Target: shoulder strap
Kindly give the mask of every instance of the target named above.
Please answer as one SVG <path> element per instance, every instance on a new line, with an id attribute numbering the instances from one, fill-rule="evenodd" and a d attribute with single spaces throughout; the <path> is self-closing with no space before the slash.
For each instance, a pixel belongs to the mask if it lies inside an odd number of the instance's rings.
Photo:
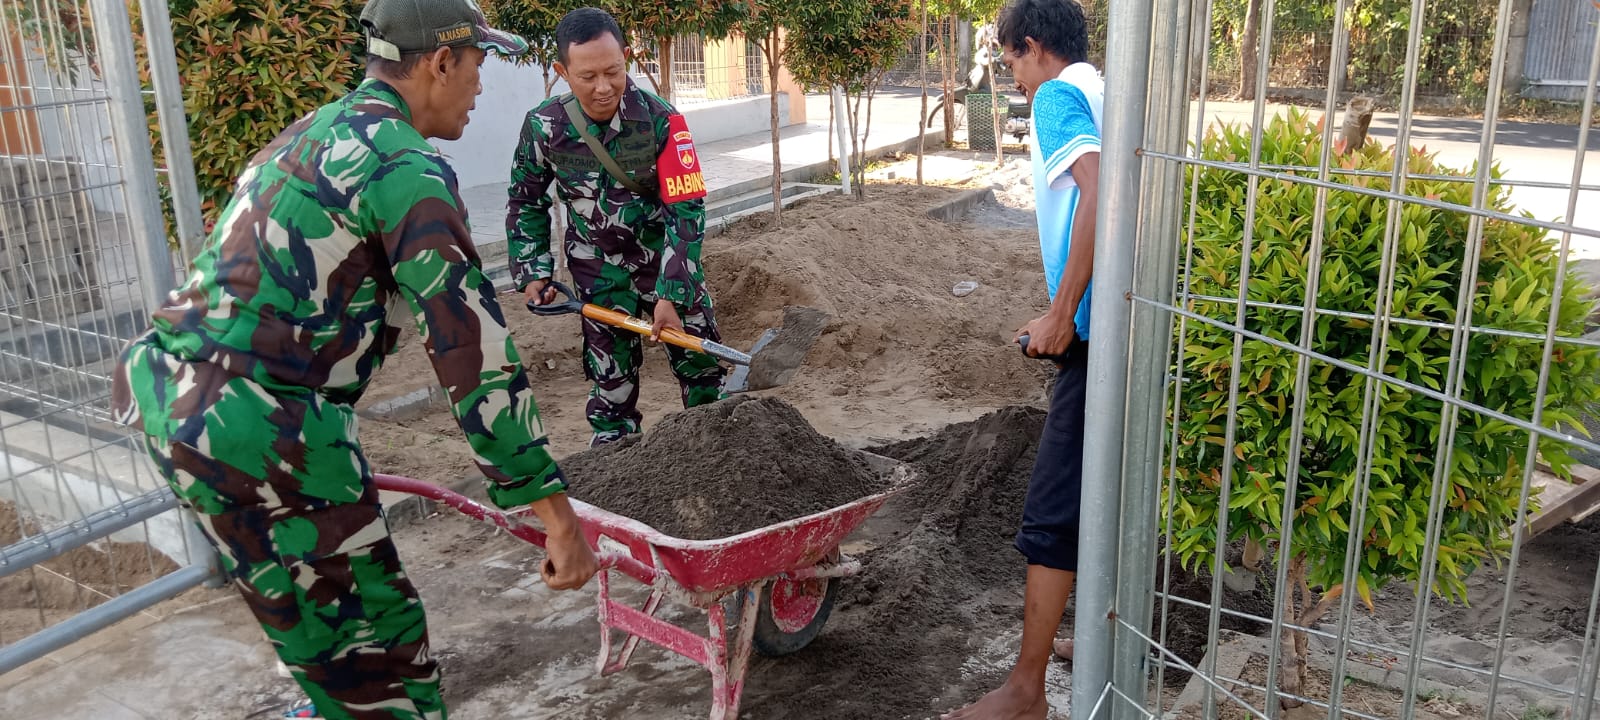
<path id="1" fill-rule="evenodd" d="M 569 95 L 563 104 L 569 118 L 580 136 L 609 174 L 630 191 L 641 196 L 648 196 L 653 194 L 637 182 L 621 168 L 599 140 L 590 132 L 588 118 L 583 113 L 575 97 Z"/>

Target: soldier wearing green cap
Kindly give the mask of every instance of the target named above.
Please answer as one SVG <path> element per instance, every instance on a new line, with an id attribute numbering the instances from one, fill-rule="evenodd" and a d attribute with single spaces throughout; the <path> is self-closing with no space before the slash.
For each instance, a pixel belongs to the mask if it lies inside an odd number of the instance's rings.
<path id="1" fill-rule="evenodd" d="M 291 125 L 250 161 L 187 281 L 154 313 L 153 327 L 125 348 L 115 376 L 113 406 L 120 420 L 143 429 L 149 453 L 184 506 L 194 509 L 236 587 L 322 718 L 445 718 L 438 666 L 430 655 L 423 609 L 397 555 L 357 434 L 354 404 L 398 338 L 400 302 L 408 305 L 433 366 L 499 507 L 530 506 L 550 532 L 543 579 L 556 590 L 583 586 L 597 566 L 565 495 L 564 478 L 551 456 L 532 390 L 470 236 L 454 172 L 427 138 L 459 139 L 480 89 L 479 68 L 489 50 L 513 56 L 527 51 L 524 39 L 491 28 L 472 0 L 370 0 L 360 17 L 368 39 L 367 77 L 355 90 Z"/>

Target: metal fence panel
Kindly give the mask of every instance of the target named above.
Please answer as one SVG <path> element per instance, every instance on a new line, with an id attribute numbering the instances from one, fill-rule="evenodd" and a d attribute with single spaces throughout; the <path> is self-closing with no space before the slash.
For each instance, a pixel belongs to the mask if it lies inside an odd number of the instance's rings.
<path id="1" fill-rule="evenodd" d="M 1600 8 L 1588 2 L 1568 2 L 1557 0 L 1535 0 L 1530 11 L 1528 40 L 1524 71 L 1530 85 L 1574 88 L 1572 99 L 1580 99 L 1588 69 L 1588 59 L 1594 43 L 1595 27 L 1600 21 Z"/>
<path id="2" fill-rule="evenodd" d="M 187 588 L 212 574 L 212 555 L 149 462 L 137 435 L 110 422 L 110 376 L 123 343 L 147 327 L 150 308 L 174 285 L 175 259 L 168 246 L 129 10 L 120 0 L 19 0 L 0 10 L 0 181 L 0 520 L 0 673 Z M 152 53 L 163 125 L 181 142 L 183 124 L 165 2 L 147 2 L 144 15 L 157 39 Z M 186 142 L 169 150 L 179 231 L 190 244 L 198 238 L 198 205 Z"/>
<path id="3" fill-rule="evenodd" d="M 1215 22 L 1223 4 L 1209 0 L 1121 0 L 1110 3 L 1100 201 L 1086 433 L 1072 709 L 1075 718 L 1232 718 L 1325 717 L 1533 720 L 1592 717 L 1600 666 L 1600 518 L 1573 524 L 1600 504 L 1600 472 L 1574 464 L 1570 484 L 1559 475 L 1573 451 L 1600 451 L 1572 422 L 1600 380 L 1593 295 L 1578 294 L 1575 248 L 1596 254 L 1600 230 L 1574 220 L 1598 189 L 1584 182 L 1600 65 L 1600 26 L 1583 26 L 1582 121 L 1570 128 L 1506 126 L 1499 121 L 1514 1 L 1499 1 L 1483 27 L 1482 119 L 1468 125 L 1415 112 L 1428 87 L 1432 19 L 1454 5 L 1414 0 L 1399 17 L 1398 107 L 1369 151 L 1344 145 L 1339 100 L 1351 86 L 1360 0 L 1338 0 L 1327 15 L 1322 104 L 1309 118 L 1262 100 L 1220 109 L 1186 90 L 1209 85 L 1220 55 Z M 1263 0 L 1256 98 L 1266 96 L 1286 6 Z M 1490 168 L 1558 148 L 1571 162 L 1546 160 L 1537 175 L 1504 178 Z M 1563 218 L 1526 216 L 1521 205 L 1551 184 L 1564 191 Z M 1418 151 L 1423 143 L 1454 145 L 1455 172 Z M 1548 136 L 1529 146 L 1524 132 Z"/>

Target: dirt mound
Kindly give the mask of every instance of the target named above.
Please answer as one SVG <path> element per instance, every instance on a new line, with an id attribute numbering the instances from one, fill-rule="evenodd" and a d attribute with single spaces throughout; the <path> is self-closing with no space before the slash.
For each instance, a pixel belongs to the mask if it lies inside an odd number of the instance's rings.
<path id="1" fill-rule="evenodd" d="M 864 573 L 848 581 L 825 632 L 806 650 L 780 660 L 781 667 L 757 666 L 759 677 L 750 683 L 764 717 L 774 704 L 807 708 L 833 719 L 926 717 L 969 698 L 990 677 L 962 672 L 964 661 L 985 643 L 1020 626 L 1024 563 L 1009 542 L 1016 528 L 1045 413 L 1028 407 L 1009 407 L 971 422 L 951 426 L 933 436 L 873 450 L 911 463 L 920 471 L 918 484 L 894 500 L 884 511 L 886 521 L 903 523 L 907 530 L 863 554 Z"/>
<path id="2" fill-rule="evenodd" d="M 688 539 L 712 539 L 732 535 L 839 506 L 874 493 L 882 483 L 859 456 L 818 433 L 795 409 L 777 398 L 738 397 L 670 415 L 647 433 L 560 460 L 574 497 L 607 510 L 639 520 L 671 535 Z"/>
<path id="3" fill-rule="evenodd" d="M 1011 341 L 1017 328 L 1048 309 L 1031 209 L 986 205 L 974 211 L 968 222 L 948 223 L 927 218 L 928 209 L 960 193 L 950 188 L 871 184 L 866 202 L 835 195 L 806 201 L 786 209 L 778 228 L 764 215 L 752 216 L 705 240 L 703 257 L 717 320 L 725 343 L 747 351 L 768 328 L 782 326 L 787 305 L 814 307 L 832 316 L 789 384 L 764 393 L 779 397 L 800 409 L 825 435 L 886 440 L 907 437 L 973 415 L 948 408 L 987 408 L 1038 401 L 1052 366 L 1023 357 Z M 476 471 L 453 420 L 442 405 L 379 420 L 370 416 L 381 405 L 438 383 L 408 321 L 399 353 L 385 361 L 363 402 L 362 440 L 376 467 L 447 483 Z M 583 374 L 579 319 L 536 317 L 526 311 L 515 293 L 498 298 L 522 360 L 529 369 L 543 420 L 557 457 L 586 448 L 590 432 L 583 415 L 589 384 Z M 660 348 L 646 348 L 639 405 L 647 426 L 681 408 L 681 400 Z M 954 298 L 951 287 L 964 280 L 979 283 L 973 294 Z M 457 441 L 436 443 L 433 434 Z"/>
<path id="4" fill-rule="evenodd" d="M 764 329 L 782 324 L 785 305 L 815 306 L 833 318 L 806 359 L 802 375 L 831 371 L 843 386 L 854 388 L 888 375 L 924 386 L 936 397 L 1030 397 L 1039 385 L 1043 364 L 1026 360 L 1010 346 L 1015 330 L 1045 309 L 1045 292 L 1032 233 L 973 224 L 952 224 L 929 218 L 928 207 L 956 196 L 954 189 L 910 186 L 873 186 L 865 203 L 841 197 L 818 198 L 785 211 L 782 228 L 771 228 L 768 216 L 755 216 L 707 243 L 704 261 L 723 334 L 738 341 L 752 342 Z M 979 289 L 967 297 L 954 297 L 951 287 L 963 280 L 977 280 Z"/>
<path id="5" fill-rule="evenodd" d="M 177 564 L 145 543 L 100 541 L 94 544 L 72 550 L 37 566 L 0 579 L 0 636 L 12 640 L 31 633 L 81 610 L 101 604 L 109 597 L 127 592 L 177 569 Z M 19 514 L 11 503 L 0 500 L 0 547 L 40 533 L 39 526 Z"/>

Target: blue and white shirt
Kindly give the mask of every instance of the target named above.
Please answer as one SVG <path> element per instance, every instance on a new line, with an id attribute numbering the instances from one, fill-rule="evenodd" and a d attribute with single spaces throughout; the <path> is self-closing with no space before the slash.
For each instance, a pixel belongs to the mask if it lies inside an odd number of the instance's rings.
<path id="1" fill-rule="evenodd" d="M 1073 164 L 1085 154 L 1100 152 L 1104 93 L 1104 82 L 1098 71 L 1088 63 L 1076 63 L 1064 69 L 1058 77 L 1041 84 L 1034 94 L 1032 105 L 1032 128 L 1030 139 L 1037 219 L 1042 257 L 1049 295 L 1053 301 L 1069 257 L 1072 229 L 1080 192 L 1070 170 Z M 1089 338 L 1090 282 L 1074 314 L 1077 336 L 1083 341 Z"/>

